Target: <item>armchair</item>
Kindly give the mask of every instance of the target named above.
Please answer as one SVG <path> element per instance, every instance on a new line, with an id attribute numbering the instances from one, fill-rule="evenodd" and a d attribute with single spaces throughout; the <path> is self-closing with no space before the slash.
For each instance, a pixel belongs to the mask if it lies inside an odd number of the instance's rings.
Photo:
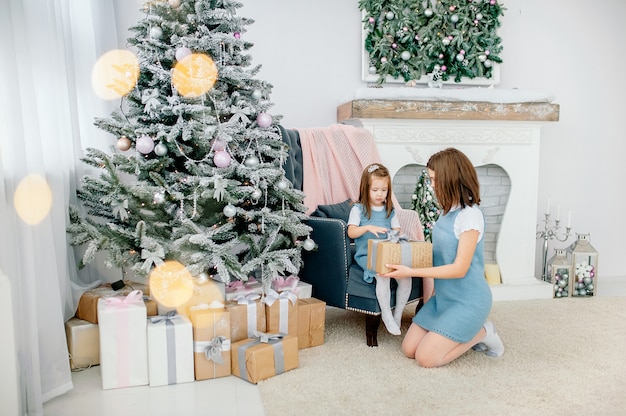
<path id="1" fill-rule="evenodd" d="M 299 274 L 301 280 L 312 285 L 313 296 L 324 301 L 330 306 L 359 312 L 365 314 L 366 343 L 370 346 L 378 346 L 377 332 L 381 319 L 381 313 L 375 292 L 375 283 L 367 283 L 362 279 L 363 271 L 354 261 L 355 245 L 347 235 L 347 222 L 351 205 L 350 198 L 327 204 L 318 205 L 307 221 L 312 230 L 311 237 L 317 244 L 316 250 L 303 252 L 303 267 Z M 302 190 L 307 179 L 304 175 L 302 146 L 299 131 L 280 128 L 283 139 L 289 146 L 289 157 L 285 164 L 286 175 L 295 187 Z M 418 214 L 413 211 L 396 207 L 401 225 L 410 224 L 419 226 L 418 234 L 423 236 Z M 419 300 L 422 295 L 422 278 L 413 278 L 413 286 L 409 302 Z M 335 187 L 342 178 L 332 177 L 332 182 L 321 186 Z M 392 280 L 392 293 L 391 306 L 395 305 L 395 280 Z M 329 155 L 315 154 L 316 161 Z M 417 307 L 421 307 L 421 302 Z"/>

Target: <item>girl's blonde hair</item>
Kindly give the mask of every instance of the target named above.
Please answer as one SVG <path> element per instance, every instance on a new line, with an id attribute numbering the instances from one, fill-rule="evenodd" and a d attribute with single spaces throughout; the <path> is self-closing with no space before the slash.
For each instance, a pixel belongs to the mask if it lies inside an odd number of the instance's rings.
<path id="1" fill-rule="evenodd" d="M 373 177 L 380 178 L 386 178 L 388 182 L 388 191 L 385 203 L 387 217 L 391 216 L 393 210 L 392 195 L 392 185 L 389 171 L 386 167 L 379 163 L 374 163 L 365 167 L 361 177 L 359 195 L 359 201 L 362 205 L 365 211 L 365 215 L 368 219 L 371 218 L 371 209 L 370 192 L 371 181 Z"/>
<path id="2" fill-rule="evenodd" d="M 448 213 L 454 205 L 460 205 L 462 209 L 467 206 L 480 205 L 480 187 L 478 177 L 476 171 L 468 157 L 456 148 L 448 148 L 432 155 L 427 163 L 427 168 L 435 172 L 435 193 L 438 201 L 443 209 L 444 213 Z"/>

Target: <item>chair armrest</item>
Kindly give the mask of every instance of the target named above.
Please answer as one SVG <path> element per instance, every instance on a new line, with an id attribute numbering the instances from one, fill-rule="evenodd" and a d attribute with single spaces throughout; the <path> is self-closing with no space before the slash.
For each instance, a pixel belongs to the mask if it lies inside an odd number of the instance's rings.
<path id="1" fill-rule="evenodd" d="M 350 246 L 350 240 L 347 234 L 347 223 L 340 219 L 311 217 L 305 222 L 312 228 L 311 237 L 316 242 L 316 248 L 311 251 L 302 251 L 303 267 L 299 275 L 301 280 L 312 285 L 313 289 L 313 296 L 324 301 L 330 306 L 345 308 L 348 276 L 348 270 L 353 261 Z"/>

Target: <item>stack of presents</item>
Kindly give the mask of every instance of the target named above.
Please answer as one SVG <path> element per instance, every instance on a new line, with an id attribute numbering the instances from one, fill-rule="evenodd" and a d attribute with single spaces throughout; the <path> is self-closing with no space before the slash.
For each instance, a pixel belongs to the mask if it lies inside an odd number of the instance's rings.
<path id="1" fill-rule="evenodd" d="M 116 290 L 108 284 L 86 292 L 81 297 L 76 315 L 66 323 L 66 332 L 72 370 L 100 364 L 103 390 L 141 385 L 160 386 L 223 377 L 233 375 L 253 383 L 266 379 L 298 367 L 298 350 L 324 344 L 325 303 L 311 296 L 311 286 L 292 276 L 274 281 L 271 289 L 264 293 L 262 285 L 254 280 L 226 285 L 220 282 L 213 282 L 221 287 L 224 299 L 190 303 L 171 311 L 150 297 L 148 286 L 133 282 L 124 282 L 123 288 Z"/>

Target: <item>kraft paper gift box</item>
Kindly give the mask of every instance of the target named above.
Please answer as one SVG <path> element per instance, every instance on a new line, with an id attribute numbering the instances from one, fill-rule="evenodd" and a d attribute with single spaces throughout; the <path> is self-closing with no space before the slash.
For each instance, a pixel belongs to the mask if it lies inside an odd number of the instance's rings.
<path id="1" fill-rule="evenodd" d="M 78 318 L 72 318 L 65 323 L 65 327 L 68 350 L 70 357 L 70 366 L 72 370 L 88 368 L 92 366 L 99 365 L 100 361 L 100 350 L 99 329 L 98 325 Z"/>
<path id="2" fill-rule="evenodd" d="M 266 312 L 266 329 L 268 333 L 278 333 L 291 335 L 297 337 L 298 333 L 298 317 L 297 298 L 293 293 L 286 291 L 279 294 L 270 288 L 264 300 Z"/>
<path id="3" fill-rule="evenodd" d="M 150 317 L 147 322 L 148 360 L 149 374 L 149 385 L 153 387 L 194 381 L 193 331 L 191 322 L 187 317 L 173 313 L 162 316 Z"/>
<path id="4" fill-rule="evenodd" d="M 239 341 L 253 336 L 254 332 L 266 332 L 266 323 L 265 304 L 261 302 L 260 295 L 256 294 L 240 295 L 235 301 L 227 301 L 225 305 L 226 309 L 230 312 L 230 327 L 231 343 Z"/>
<path id="5" fill-rule="evenodd" d="M 400 236 L 399 241 L 393 237 L 390 239 L 370 239 L 368 242 L 368 250 L 367 265 L 370 270 L 373 270 L 380 274 L 385 274 L 393 270 L 386 267 L 385 264 L 401 264 L 415 268 L 432 266 L 432 243 L 421 241 L 409 241 Z"/>
<path id="6" fill-rule="evenodd" d="M 227 376 L 231 374 L 230 314 L 221 302 L 215 302 L 210 305 L 204 304 L 192 306 L 188 310 L 188 315 L 193 327 L 193 341 L 195 380 L 212 379 Z"/>
<path id="7" fill-rule="evenodd" d="M 144 299 L 146 306 L 148 316 L 157 315 L 157 305 L 155 301 L 149 297 L 149 288 L 144 284 L 135 282 L 125 281 L 125 287 L 116 291 L 112 289 L 111 284 L 104 284 L 96 288 L 84 292 L 80 299 L 75 315 L 78 318 L 96 324 L 98 323 L 98 299 L 118 296 L 126 296 L 134 290 L 141 290 L 144 295 Z"/>
<path id="8" fill-rule="evenodd" d="M 260 333 L 255 337 L 242 340 L 233 344 L 232 353 L 232 374 L 254 384 L 298 367 L 298 338 L 294 336 L 279 334 L 266 334 Z"/>
<path id="9" fill-rule="evenodd" d="M 167 306 L 157 301 L 158 315 L 165 315 L 169 312 L 175 311 L 183 315 L 188 315 L 187 311 L 189 307 L 201 304 L 209 304 L 214 301 L 224 302 L 225 296 L 225 283 L 216 280 L 212 278 L 204 279 L 199 278 L 193 280 L 193 290 L 190 298 L 182 304 L 175 306 Z"/>
<path id="10" fill-rule="evenodd" d="M 324 342 L 325 320 L 326 303 L 315 298 L 298 299 L 298 347 L 301 349 L 322 345 Z"/>
<path id="11" fill-rule="evenodd" d="M 112 297 L 98 299 L 98 309 L 100 345 L 100 365 L 103 389 L 108 389 L 144 385 L 148 385 L 147 331 L 147 321 L 146 308 L 141 291 L 135 290 L 125 297 Z"/>
<path id="12" fill-rule="evenodd" d="M 247 282 L 245 282 L 238 280 L 228 283 L 225 288 L 225 301 L 231 301 L 242 295 L 255 294 L 262 295 L 264 292 L 262 283 L 251 277 Z"/>
<path id="13" fill-rule="evenodd" d="M 299 277 L 293 275 L 285 278 L 283 277 L 279 277 L 273 280 L 271 285 L 272 289 L 279 293 L 288 290 L 295 294 L 299 299 L 311 298 L 312 294 L 312 286 L 308 283 L 300 281 Z"/>

